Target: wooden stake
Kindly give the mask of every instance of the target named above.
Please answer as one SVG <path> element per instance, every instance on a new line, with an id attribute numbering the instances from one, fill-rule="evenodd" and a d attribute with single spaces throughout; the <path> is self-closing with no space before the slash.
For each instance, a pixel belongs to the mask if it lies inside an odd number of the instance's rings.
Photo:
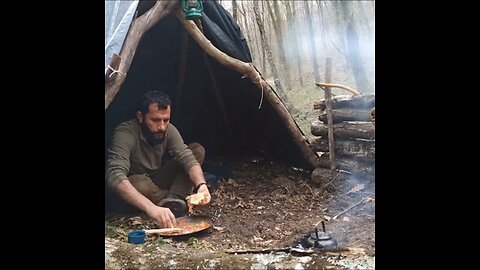
<path id="1" fill-rule="evenodd" d="M 333 105 L 331 97 L 331 91 L 330 87 L 325 87 L 325 97 L 326 105 L 328 132 L 329 149 L 330 161 L 330 165 L 332 178 L 336 177 L 335 176 L 335 170 L 336 166 L 335 159 L 334 138 L 333 121 Z M 327 84 L 331 82 L 332 65 L 332 61 L 331 57 L 326 57 L 326 66 L 325 81 Z"/>

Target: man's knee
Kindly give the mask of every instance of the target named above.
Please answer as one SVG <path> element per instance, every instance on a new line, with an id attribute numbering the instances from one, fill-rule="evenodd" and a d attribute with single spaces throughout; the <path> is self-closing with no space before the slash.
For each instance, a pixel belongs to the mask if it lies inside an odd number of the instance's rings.
<path id="1" fill-rule="evenodd" d="M 191 150 L 197 161 L 202 165 L 205 157 L 205 149 L 201 144 L 197 143 L 190 143 L 189 145 L 188 143 L 188 148 Z"/>
<path id="2" fill-rule="evenodd" d="M 153 194 L 155 191 L 156 186 L 155 185 L 149 177 L 145 174 L 140 174 L 142 175 L 132 175 L 128 176 L 128 179 L 133 186 L 142 194 L 147 198 L 151 198 Z"/>

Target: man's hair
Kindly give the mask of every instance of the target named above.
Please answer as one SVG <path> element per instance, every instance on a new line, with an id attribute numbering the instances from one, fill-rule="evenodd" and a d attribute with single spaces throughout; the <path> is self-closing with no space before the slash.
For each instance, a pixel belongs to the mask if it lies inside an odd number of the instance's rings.
<path id="1" fill-rule="evenodd" d="M 170 99 L 167 94 L 161 91 L 156 90 L 158 91 L 149 91 L 142 95 L 140 99 L 140 103 L 138 107 L 138 111 L 142 112 L 144 116 L 147 112 L 148 114 L 150 104 L 157 103 L 159 109 L 166 109 L 169 105 L 170 107 L 171 103 Z"/>

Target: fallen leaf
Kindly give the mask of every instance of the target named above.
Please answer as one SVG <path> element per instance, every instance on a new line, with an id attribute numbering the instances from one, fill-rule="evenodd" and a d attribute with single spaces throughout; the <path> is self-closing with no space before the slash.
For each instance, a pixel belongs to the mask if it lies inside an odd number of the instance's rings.
<path id="1" fill-rule="evenodd" d="M 324 215 L 323 218 L 327 221 L 328 221 L 332 218 L 326 215 Z"/>

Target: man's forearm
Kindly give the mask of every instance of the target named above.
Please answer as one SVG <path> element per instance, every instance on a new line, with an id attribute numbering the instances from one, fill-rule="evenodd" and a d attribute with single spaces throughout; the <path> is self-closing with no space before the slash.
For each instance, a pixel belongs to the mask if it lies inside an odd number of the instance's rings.
<path id="1" fill-rule="evenodd" d="M 200 165 L 194 165 L 189 169 L 188 174 L 189 178 L 195 186 L 196 186 L 201 183 L 206 183 L 206 181 L 204 177 L 203 172 Z"/>
<path id="2" fill-rule="evenodd" d="M 148 208 L 154 206 L 153 202 L 151 201 L 142 194 L 126 179 L 124 180 L 123 180 L 118 184 L 116 188 L 116 192 L 125 200 L 132 205 L 136 207 L 145 212 L 146 212 Z"/>

